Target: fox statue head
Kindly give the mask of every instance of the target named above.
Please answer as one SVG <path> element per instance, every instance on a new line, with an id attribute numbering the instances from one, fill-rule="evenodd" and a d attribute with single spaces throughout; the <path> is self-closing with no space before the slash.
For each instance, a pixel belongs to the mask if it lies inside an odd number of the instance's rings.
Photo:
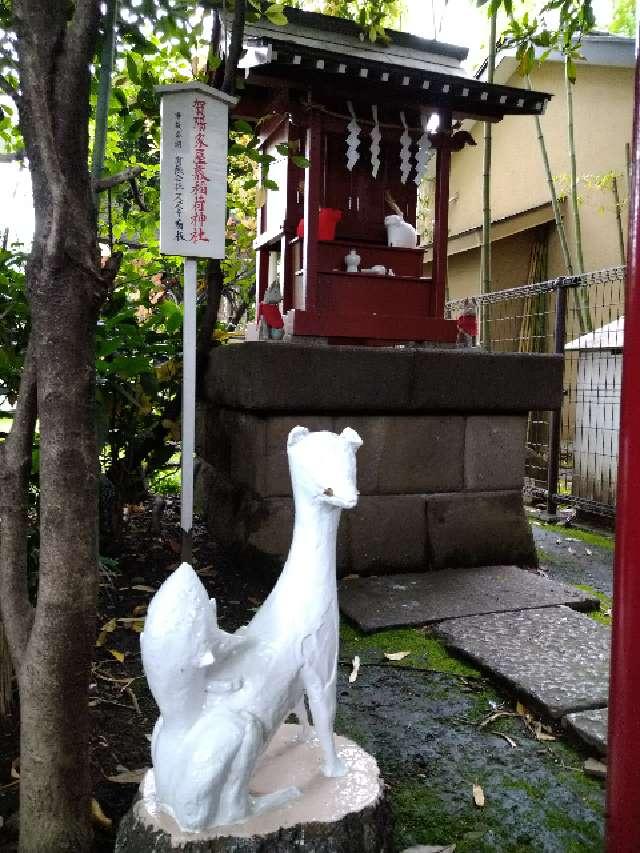
<path id="1" fill-rule="evenodd" d="M 362 442 L 360 437 L 352 428 L 346 428 L 339 435 L 328 431 L 311 432 L 305 427 L 297 426 L 289 433 L 287 447 L 294 496 L 297 504 L 301 497 L 340 509 L 351 509 L 357 504 L 358 496 L 356 485 L 356 453 Z"/>

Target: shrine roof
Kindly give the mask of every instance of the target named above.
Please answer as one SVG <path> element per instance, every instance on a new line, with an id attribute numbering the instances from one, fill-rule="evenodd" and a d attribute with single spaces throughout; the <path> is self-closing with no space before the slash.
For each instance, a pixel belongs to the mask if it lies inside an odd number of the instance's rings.
<path id="1" fill-rule="evenodd" d="M 499 119 L 509 114 L 538 115 L 543 113 L 551 94 L 509 86 L 490 84 L 467 75 L 460 62 L 468 56 L 466 48 L 387 29 L 389 43 L 371 42 L 362 38 L 361 29 L 352 21 L 286 7 L 285 12 L 289 23 L 285 26 L 275 25 L 266 20 L 245 25 L 244 54 L 238 65 L 245 73 L 246 83 L 269 87 L 271 79 L 275 85 L 294 88 L 304 84 L 327 87 L 336 92 L 351 90 L 355 96 L 357 88 L 363 87 L 371 97 L 413 102 L 418 106 L 452 109 L 455 117 L 472 116 Z"/>

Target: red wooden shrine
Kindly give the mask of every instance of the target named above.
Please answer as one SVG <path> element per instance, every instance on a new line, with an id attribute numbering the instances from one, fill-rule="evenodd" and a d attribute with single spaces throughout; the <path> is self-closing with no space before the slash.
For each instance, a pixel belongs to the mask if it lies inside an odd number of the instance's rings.
<path id="1" fill-rule="evenodd" d="M 259 214 L 257 241 L 257 304 L 261 302 L 270 283 L 278 276 L 283 296 L 282 310 L 286 335 L 325 338 L 331 343 L 395 343 L 405 341 L 455 342 L 456 322 L 444 318 L 446 285 L 450 155 L 472 138 L 457 127 L 466 117 L 497 121 L 509 114 L 542 114 L 550 95 L 486 83 L 466 76 L 459 63 L 466 57 L 466 49 L 391 31 L 387 46 L 361 41 L 359 28 L 349 21 L 287 8 L 288 26 L 278 27 L 266 22 L 246 26 L 241 97 L 234 116 L 259 121 L 261 151 L 275 158 L 268 168 L 269 187 Z M 405 221 L 416 225 L 417 186 L 415 164 L 404 184 L 401 179 L 401 111 L 410 133 L 414 155 L 427 113 L 438 113 L 437 132 L 429 134 L 436 158 L 432 277 L 424 277 L 424 249 L 389 248 L 383 219 L 393 212 L 386 199 L 389 194 L 402 211 Z M 359 159 L 350 171 L 347 167 L 347 126 L 352 106 L 360 126 Z M 395 275 L 346 272 L 345 257 L 353 248 L 361 256 L 360 270 L 381 264 Z M 340 210 L 334 239 L 320 239 L 320 209 Z M 370 149 L 375 106 L 381 132 L 379 169 L 373 177 Z M 301 168 L 283 152 L 282 144 L 308 159 L 310 167 Z M 304 237 L 298 236 L 301 219 L 304 223 Z"/>

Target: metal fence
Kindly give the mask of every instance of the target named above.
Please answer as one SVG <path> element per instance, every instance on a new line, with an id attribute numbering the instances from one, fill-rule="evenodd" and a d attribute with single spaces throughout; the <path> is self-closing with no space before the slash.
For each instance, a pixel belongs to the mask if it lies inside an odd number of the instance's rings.
<path id="1" fill-rule="evenodd" d="M 610 516 L 615 514 L 624 315 L 624 266 L 571 277 L 560 278 L 447 303 L 448 316 L 456 318 L 473 302 L 477 311 L 479 344 L 485 349 L 498 352 L 564 353 L 564 403 L 560 413 L 532 412 L 529 416 L 525 492 L 537 499 L 545 499 L 551 512 L 559 504 L 572 504 L 591 514 Z"/>

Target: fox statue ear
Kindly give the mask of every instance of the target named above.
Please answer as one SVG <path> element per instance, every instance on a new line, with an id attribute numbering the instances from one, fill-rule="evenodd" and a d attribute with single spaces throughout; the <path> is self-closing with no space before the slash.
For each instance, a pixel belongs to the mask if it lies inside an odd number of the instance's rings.
<path id="1" fill-rule="evenodd" d="M 358 450 L 358 448 L 362 446 L 363 442 L 361 438 L 356 431 L 351 428 L 347 427 L 342 432 L 340 436 L 343 440 L 353 448 L 354 452 Z"/>
<path id="2" fill-rule="evenodd" d="M 295 426 L 290 432 L 288 437 L 287 446 L 291 447 L 298 443 L 302 439 L 309 434 L 308 428 L 300 426 Z"/>

